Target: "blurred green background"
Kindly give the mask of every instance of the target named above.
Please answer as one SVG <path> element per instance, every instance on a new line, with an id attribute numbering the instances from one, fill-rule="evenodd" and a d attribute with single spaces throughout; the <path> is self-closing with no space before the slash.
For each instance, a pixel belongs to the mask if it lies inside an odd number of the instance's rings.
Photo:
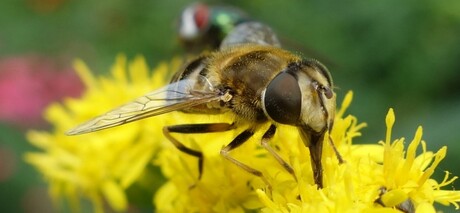
<path id="1" fill-rule="evenodd" d="M 334 78 L 340 103 L 345 93 L 350 90 L 354 91 L 354 100 L 348 112 L 357 116 L 359 120 L 369 123 L 363 131 L 363 136 L 355 141 L 359 143 L 374 143 L 385 138 L 384 119 L 389 107 L 395 108 L 396 120 L 393 137 L 404 137 L 411 140 L 418 125 L 422 125 L 429 150 L 437 150 L 443 146 L 448 145 L 447 157 L 438 168 L 436 175 L 438 180 L 442 180 L 444 169 L 460 176 L 460 161 L 457 157 L 460 153 L 460 0 L 436 1 L 289 1 L 238 0 L 234 1 L 208 1 L 208 3 L 231 4 L 244 10 L 254 18 L 271 25 L 283 40 L 289 41 L 289 48 L 303 53 L 306 57 L 316 57 L 323 60 L 329 68 Z M 75 58 L 82 58 L 96 72 L 104 73 L 108 71 L 117 53 L 126 53 L 130 58 L 140 53 L 146 57 L 151 67 L 182 52 L 175 34 L 178 13 L 191 1 L 179 0 L 160 1 L 130 0 L 95 1 L 83 0 L 78 1 L 58 0 L 3 0 L 0 4 L 0 59 L 36 57 L 50 59 L 60 69 L 67 69 Z M 5 121 L 0 124 L 0 205 L 3 212 L 47 212 L 54 211 L 40 175 L 23 161 L 23 153 L 35 149 L 27 143 L 24 134 L 29 127 L 47 129 L 44 125 L 35 126 L 19 125 Z M 456 181 L 455 188 L 460 188 L 460 182 Z M 0 102 L 11 101 L 2 98 Z"/>

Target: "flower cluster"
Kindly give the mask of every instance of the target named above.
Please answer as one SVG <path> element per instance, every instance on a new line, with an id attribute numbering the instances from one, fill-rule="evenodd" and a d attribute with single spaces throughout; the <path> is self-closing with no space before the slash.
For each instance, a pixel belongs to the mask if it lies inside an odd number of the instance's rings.
<path id="1" fill-rule="evenodd" d="M 157 86 L 161 86 L 169 75 L 170 70 L 178 69 L 176 63 L 159 65 L 155 71 L 155 77 L 151 77 L 146 62 L 142 57 L 138 57 L 128 64 L 126 57 L 119 55 L 109 78 L 103 77 L 98 78 L 94 77 L 82 61 L 75 61 L 75 68 L 87 89 L 83 96 L 77 99 L 66 99 L 63 104 L 55 103 L 49 106 L 45 113 L 46 120 L 54 125 L 53 132 L 39 131 L 30 131 L 26 134 L 30 142 L 44 152 L 26 153 L 26 161 L 38 168 L 48 182 L 51 196 L 57 201 L 62 197 L 67 198 L 72 209 L 79 209 L 81 196 L 92 201 L 96 212 L 103 212 L 105 201 L 114 210 L 122 211 L 129 207 L 125 191 L 142 173 L 160 147 L 162 139 L 161 128 L 151 128 L 162 124 L 162 119 L 149 119 L 131 124 L 113 131 L 103 131 L 90 134 L 70 137 L 65 135 L 64 132 L 77 124 L 103 113 L 109 109 L 128 101 Z"/>
<path id="2" fill-rule="evenodd" d="M 26 154 L 26 160 L 35 166 L 44 176 L 50 187 L 50 193 L 56 201 L 63 197 L 67 198 L 73 208 L 78 209 L 81 198 L 89 199 L 94 205 L 96 212 L 104 212 L 104 202 L 112 209 L 122 212 L 128 208 L 129 200 L 125 191 L 145 173 L 146 166 L 153 165 L 159 167 L 166 180 L 158 191 L 152 191 L 153 204 L 158 212 L 244 212 L 252 209 L 267 212 L 392 212 L 397 210 L 408 212 L 435 212 L 433 204 L 437 202 L 445 205 L 453 204 L 458 210 L 460 199 L 460 191 L 440 189 L 449 185 L 457 178 L 447 173 L 445 179 L 440 182 L 430 178 L 436 167 L 446 154 L 446 146 L 436 152 L 427 151 L 422 136 L 422 127 L 418 128 L 412 141 L 404 148 L 404 139 L 391 139 L 391 132 L 395 117 L 391 108 L 387 116 L 387 135 L 385 140 L 375 144 L 357 145 L 352 143 L 366 124 L 358 122 L 357 117 L 344 114 L 352 99 L 352 92 L 347 94 L 337 112 L 333 129 L 330 133 L 331 140 L 347 162 L 340 164 L 330 144 L 325 141 L 323 151 L 323 162 L 324 188 L 318 189 L 314 183 L 309 153 L 294 127 L 280 125 L 270 144 L 294 169 L 296 178 L 286 171 L 259 143 L 263 132 L 258 132 L 247 142 L 230 153 L 232 157 L 262 172 L 269 182 L 269 186 L 260 178 L 246 172 L 220 156 L 220 150 L 242 131 L 244 127 L 221 133 L 197 134 L 174 134 L 175 138 L 194 150 L 200 150 L 204 156 L 203 176 L 199 179 L 197 159 L 178 150 L 163 136 L 161 130 L 164 125 L 222 122 L 231 122 L 231 115 L 197 115 L 175 112 L 146 119 L 114 129 L 77 136 L 65 136 L 64 132 L 74 126 L 164 84 L 178 67 L 176 62 L 159 65 L 150 76 L 145 60 L 139 57 L 129 64 L 124 56 L 119 56 L 110 76 L 96 78 L 80 60 L 74 66 L 88 89 L 80 99 L 67 99 L 63 103 L 50 105 L 46 112 L 46 118 L 55 128 L 50 132 L 29 131 L 28 135 L 29 141 L 43 151 Z"/>

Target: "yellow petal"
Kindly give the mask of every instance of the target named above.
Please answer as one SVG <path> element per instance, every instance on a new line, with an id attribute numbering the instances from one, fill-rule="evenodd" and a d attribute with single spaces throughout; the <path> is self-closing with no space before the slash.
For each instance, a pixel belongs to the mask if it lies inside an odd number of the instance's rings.
<path id="1" fill-rule="evenodd" d="M 432 193 L 434 193 L 435 201 L 443 205 L 447 205 L 452 204 L 457 210 L 459 209 L 459 205 L 458 202 L 460 202 L 460 191 L 442 190 L 437 190 Z"/>
<path id="2" fill-rule="evenodd" d="M 134 60 L 129 65 L 129 76 L 132 82 L 135 83 L 144 82 L 148 81 L 148 67 L 144 57 L 139 55 L 140 56 L 136 56 Z"/>
<path id="3" fill-rule="evenodd" d="M 113 181 L 112 180 L 108 180 L 103 183 L 101 189 L 104 196 L 107 200 L 107 201 L 112 208 L 117 211 L 122 211 L 126 210 L 127 206 L 127 201 L 126 196 L 121 186 L 117 184 Z"/>
<path id="4" fill-rule="evenodd" d="M 278 209 L 278 206 L 267 196 L 266 192 L 259 189 L 257 189 L 256 192 L 259 197 L 259 198 L 263 204 L 267 207 L 271 209 Z"/>
<path id="5" fill-rule="evenodd" d="M 447 149 L 447 148 L 448 147 L 444 146 L 435 154 L 435 157 L 434 161 L 431 166 L 427 169 L 425 171 L 418 181 L 419 185 L 423 185 L 426 180 L 433 174 L 435 169 L 446 155 Z"/>
<path id="6" fill-rule="evenodd" d="M 418 146 L 421 141 L 423 130 L 421 126 L 419 126 L 414 137 L 407 150 L 406 159 L 402 171 L 410 171 L 416 156 L 416 150 Z"/>
<path id="7" fill-rule="evenodd" d="M 436 211 L 433 206 L 432 204 L 424 202 L 425 203 L 421 203 L 417 206 L 416 213 L 435 213 Z"/>
<path id="8" fill-rule="evenodd" d="M 408 196 L 403 190 L 399 189 L 395 189 L 388 192 L 384 193 L 381 197 L 382 202 L 386 205 L 384 206 L 391 207 L 396 206 L 402 203 L 408 199 Z"/>
<path id="9" fill-rule="evenodd" d="M 353 93 L 352 91 L 348 91 L 343 100 L 339 111 L 336 114 L 337 117 L 343 117 L 344 114 L 346 110 L 350 105 L 352 101 L 353 97 Z"/>
<path id="10" fill-rule="evenodd" d="M 96 85 L 94 77 L 89 69 L 83 61 L 79 59 L 78 59 L 74 61 L 74 68 L 76 71 L 80 79 L 82 79 L 83 82 L 88 90 L 92 88 L 96 87 Z"/>
<path id="11" fill-rule="evenodd" d="M 125 172 L 125 174 L 121 179 L 121 185 L 124 189 L 125 188 L 129 187 L 142 173 L 143 172 L 145 167 L 151 158 L 152 156 L 153 150 L 151 147 L 145 146 L 139 146 L 139 148 L 144 148 L 141 150 L 135 150 L 130 154 L 137 154 L 135 157 L 133 156 L 131 163 Z M 151 144 L 146 144 L 149 145 Z"/>
<path id="12" fill-rule="evenodd" d="M 48 133 L 44 132 L 37 131 L 31 130 L 33 131 L 28 131 L 26 135 L 27 138 L 30 143 L 42 149 L 47 149 L 51 144 L 50 145 L 51 140 L 49 140 L 50 135 Z"/>
<path id="13" fill-rule="evenodd" d="M 392 108 L 390 108 L 388 112 L 385 120 L 386 122 L 387 131 L 386 134 L 386 144 L 389 145 L 391 141 L 391 132 L 395 121 L 395 117 L 394 112 Z"/>
<path id="14" fill-rule="evenodd" d="M 125 55 L 121 54 L 117 55 L 115 64 L 114 65 L 111 72 L 116 82 L 120 84 L 124 84 L 127 82 L 126 73 L 126 69 L 127 59 Z"/>

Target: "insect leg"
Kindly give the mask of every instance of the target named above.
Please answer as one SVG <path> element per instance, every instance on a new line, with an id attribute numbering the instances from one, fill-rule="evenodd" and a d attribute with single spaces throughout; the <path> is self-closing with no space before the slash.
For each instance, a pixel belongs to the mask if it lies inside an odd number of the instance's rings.
<path id="1" fill-rule="evenodd" d="M 208 123 L 206 124 L 185 124 L 181 125 L 165 126 L 163 129 L 163 133 L 168 139 L 168 140 L 172 142 L 174 146 L 184 153 L 194 156 L 198 158 L 198 166 L 199 174 L 198 179 L 201 179 L 202 174 L 203 170 L 203 152 L 194 150 L 187 147 L 171 135 L 171 133 L 193 134 L 200 133 L 205 133 L 220 132 L 227 131 L 234 128 L 233 124 L 223 123 Z"/>
<path id="2" fill-rule="evenodd" d="M 229 155 L 229 152 L 234 149 L 238 147 L 248 140 L 249 138 L 253 136 L 254 132 L 251 130 L 247 129 L 238 135 L 233 141 L 223 148 L 220 152 L 221 155 L 225 158 L 239 167 L 252 174 L 259 177 L 264 181 L 271 191 L 271 187 L 268 181 L 259 170 L 257 170 L 237 160 Z"/>
<path id="3" fill-rule="evenodd" d="M 273 156 L 283 168 L 291 174 L 297 182 L 297 179 L 295 173 L 293 169 L 287 162 L 283 160 L 279 154 L 269 145 L 269 141 L 274 135 L 276 131 L 276 126 L 272 124 L 262 137 L 261 144 L 268 152 L 273 155 Z"/>
<path id="4" fill-rule="evenodd" d="M 345 161 L 338 150 L 337 149 L 335 145 L 331 136 L 330 135 L 330 131 L 329 134 L 329 143 L 333 149 L 334 152 L 339 162 L 339 164 L 341 164 L 345 163 Z"/>

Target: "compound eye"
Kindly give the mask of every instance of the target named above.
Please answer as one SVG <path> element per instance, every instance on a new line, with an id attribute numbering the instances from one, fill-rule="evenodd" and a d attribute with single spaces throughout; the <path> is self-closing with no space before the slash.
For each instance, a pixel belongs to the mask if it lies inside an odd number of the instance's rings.
<path id="1" fill-rule="evenodd" d="M 263 99 L 263 105 L 265 113 L 272 119 L 278 123 L 287 124 L 293 125 L 298 123 L 300 117 L 301 109 L 301 102 L 302 98 L 301 91 L 296 78 L 291 74 L 283 72 L 278 75 L 271 81 L 266 89 Z"/>
<path id="2" fill-rule="evenodd" d="M 207 27 L 209 20 L 209 9 L 206 5 L 202 4 L 199 4 L 195 7 L 194 20 L 198 28 L 203 31 Z"/>

